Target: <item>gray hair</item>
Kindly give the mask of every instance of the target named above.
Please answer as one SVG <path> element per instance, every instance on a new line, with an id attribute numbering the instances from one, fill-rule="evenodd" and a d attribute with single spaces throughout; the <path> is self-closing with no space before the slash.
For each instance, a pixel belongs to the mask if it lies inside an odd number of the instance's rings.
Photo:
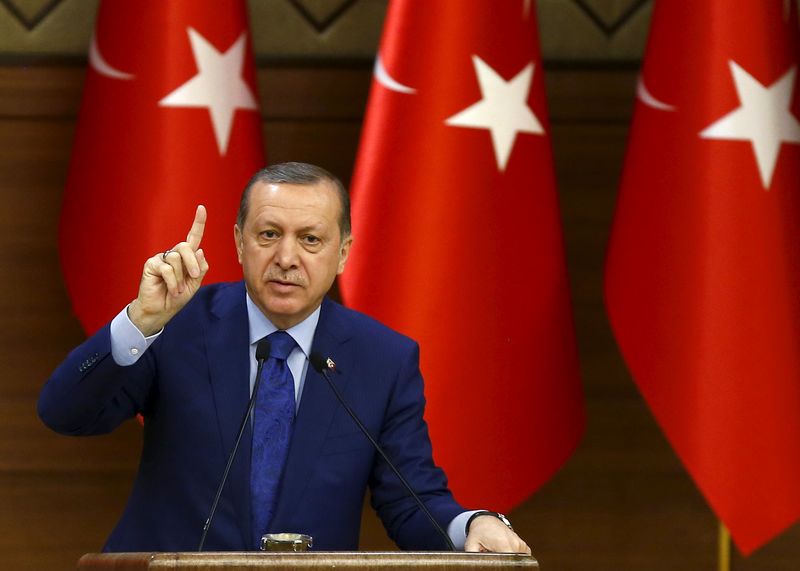
<path id="1" fill-rule="evenodd" d="M 306 163 L 296 162 L 287 162 L 272 165 L 264 168 L 255 173 L 248 182 L 242 194 L 237 217 L 237 224 L 241 230 L 248 215 L 250 190 L 257 183 L 276 184 L 312 185 L 321 182 L 328 182 L 333 185 L 338 195 L 341 208 L 338 222 L 342 239 L 351 233 L 350 204 L 349 194 L 339 179 L 328 171 L 318 166 Z"/>

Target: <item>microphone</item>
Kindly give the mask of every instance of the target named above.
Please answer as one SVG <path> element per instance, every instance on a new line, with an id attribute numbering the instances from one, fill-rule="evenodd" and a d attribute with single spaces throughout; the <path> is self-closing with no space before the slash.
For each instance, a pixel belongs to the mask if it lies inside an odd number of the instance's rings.
<path id="1" fill-rule="evenodd" d="M 457 551 L 449 536 L 434 518 L 426 506 L 382 448 L 369 432 L 352 409 L 345 401 L 342 395 L 329 376 L 328 369 L 336 371 L 336 363 L 329 357 L 324 357 L 316 352 L 312 352 L 309 358 L 314 369 L 323 376 L 339 401 L 353 420 L 375 449 L 386 462 L 392 471 L 398 478 L 409 494 L 413 498 L 430 521 L 436 530 L 440 534 L 451 551 Z"/>
<path id="2" fill-rule="evenodd" d="M 209 515 L 205 523 L 198 548 L 198 552 L 202 551 L 214 515 L 223 489 L 228 477 L 231 466 L 239 446 L 248 419 L 252 413 L 261 380 L 261 374 L 264 363 L 269 357 L 270 353 L 270 342 L 265 337 L 257 343 L 255 356 L 258 363 L 254 386 L 247 408 L 241 422 L 236 440 L 228 458 L 226 466 L 220 483 L 215 495 Z"/>

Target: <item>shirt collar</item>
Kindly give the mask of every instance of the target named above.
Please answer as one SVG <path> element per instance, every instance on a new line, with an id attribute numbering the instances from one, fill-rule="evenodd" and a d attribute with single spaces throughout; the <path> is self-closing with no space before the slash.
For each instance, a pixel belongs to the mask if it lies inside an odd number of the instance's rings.
<path id="1" fill-rule="evenodd" d="M 246 294 L 246 301 L 249 326 L 249 336 L 250 344 L 253 345 L 266 336 L 278 330 L 266 316 L 261 311 L 252 300 L 248 291 Z M 310 354 L 312 344 L 315 331 L 318 323 L 321 310 L 321 305 L 304 320 L 286 331 L 296 342 L 307 358 Z"/>

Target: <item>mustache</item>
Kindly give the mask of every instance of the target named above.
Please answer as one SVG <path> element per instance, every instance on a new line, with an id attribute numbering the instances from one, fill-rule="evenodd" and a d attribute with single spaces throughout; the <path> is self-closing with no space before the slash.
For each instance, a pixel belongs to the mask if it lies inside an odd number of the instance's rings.
<path id="1" fill-rule="evenodd" d="M 285 283 L 289 283 L 294 285 L 303 286 L 305 285 L 305 280 L 301 274 L 293 271 L 287 272 L 283 272 L 278 269 L 274 269 L 270 268 L 264 276 L 265 281 L 277 281 Z"/>

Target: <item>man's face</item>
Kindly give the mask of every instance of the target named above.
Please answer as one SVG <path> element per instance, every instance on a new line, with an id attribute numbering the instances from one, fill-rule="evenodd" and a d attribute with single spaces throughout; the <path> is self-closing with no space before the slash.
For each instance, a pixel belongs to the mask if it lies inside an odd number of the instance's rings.
<path id="1" fill-rule="evenodd" d="M 348 235 L 342 242 L 338 220 L 341 207 L 336 190 L 330 182 L 321 182 L 311 185 L 257 183 L 251 188 L 248 213 L 243 228 L 233 227 L 238 255 L 249 294 L 255 303 L 274 325 L 281 329 L 292 327 L 307 317 L 320 305 L 336 276 L 343 271 L 352 240 Z"/>

